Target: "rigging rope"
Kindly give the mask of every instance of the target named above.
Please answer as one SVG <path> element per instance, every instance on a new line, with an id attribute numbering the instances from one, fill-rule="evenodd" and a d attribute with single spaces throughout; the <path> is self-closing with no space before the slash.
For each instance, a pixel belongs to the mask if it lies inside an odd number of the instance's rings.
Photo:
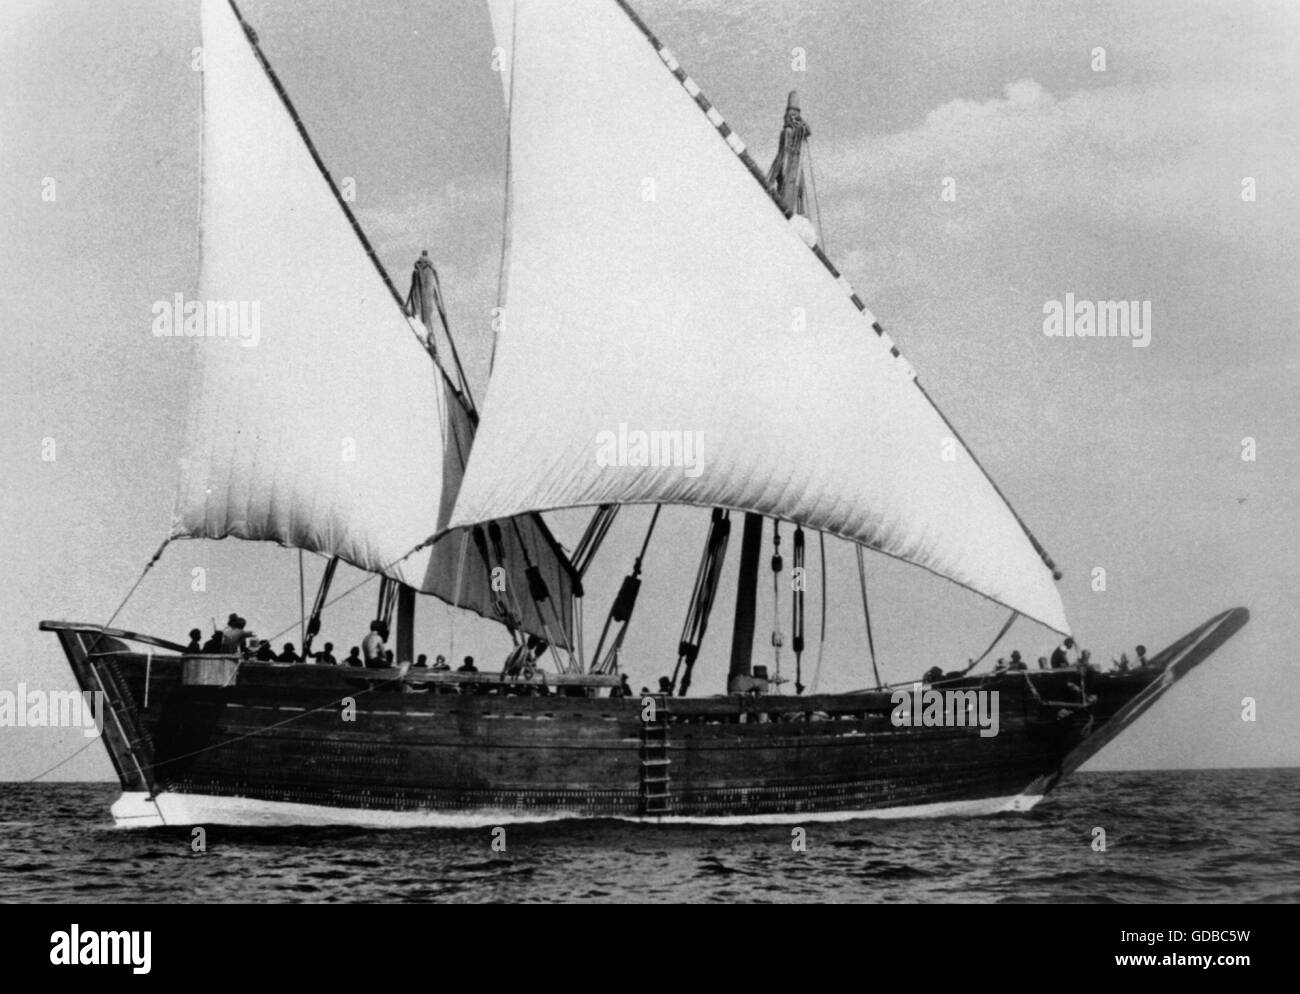
<path id="1" fill-rule="evenodd" d="M 136 580 L 101 629 L 109 629 L 146 576 L 156 563 L 171 540 L 170 536 L 163 541 L 144 567 Z M 79 755 L 96 742 L 98 738 L 91 738 L 82 747 L 52 766 L 30 778 L 26 782 L 33 782 L 47 775 Z M 100 643 L 106 636 L 106 632 L 101 630 L 88 645 L 86 649 L 87 658 L 92 656 Z"/>
<path id="2" fill-rule="evenodd" d="M 792 646 L 796 660 L 796 675 L 795 686 L 797 695 L 801 695 L 804 689 L 801 664 L 804 647 L 804 618 L 806 577 L 805 568 L 805 536 L 801 526 L 796 526 L 794 537 L 793 567 L 792 576 L 795 580 L 792 593 Z"/>
<path id="3" fill-rule="evenodd" d="M 811 134 L 805 137 L 810 185 L 812 189 L 814 208 L 817 215 L 817 223 L 816 230 L 820 246 L 824 254 L 830 255 L 826 242 L 824 225 L 818 197 L 811 147 Z"/>
<path id="4" fill-rule="evenodd" d="M 781 682 L 780 673 L 781 650 L 784 640 L 783 634 L 780 630 L 780 575 L 783 569 L 783 559 L 780 552 L 781 540 L 779 529 L 779 520 L 773 518 L 773 553 L 770 564 L 772 573 L 774 602 L 773 615 L 773 628 L 771 640 L 774 651 L 774 683 L 779 687 Z"/>
<path id="5" fill-rule="evenodd" d="M 97 737 L 88 739 L 84 745 L 63 759 L 39 773 L 21 782 L 31 783 L 42 778 L 78 756 L 99 741 Z"/>
<path id="6" fill-rule="evenodd" d="M 386 629 L 391 628 L 392 615 L 396 604 L 399 582 L 386 576 L 382 576 L 376 611 L 376 620 L 381 621 Z"/>
<path id="7" fill-rule="evenodd" d="M 710 526 L 678 647 L 678 659 L 672 675 L 672 686 L 677 687 L 678 673 L 683 670 L 678 696 L 685 696 L 690 686 L 692 671 L 705 635 L 719 583 L 730 533 L 731 524 L 729 511 L 715 507 L 712 512 Z"/>
<path id="8" fill-rule="evenodd" d="M 640 576 L 644 557 L 663 505 L 656 505 L 639 553 L 634 562 L 632 573 L 625 577 L 608 615 L 593 659 L 592 673 L 611 672 L 617 661 L 617 651 L 621 644 L 635 607 L 641 584 Z M 600 654 L 612 622 L 617 622 L 622 625 L 609 654 L 603 659 Z"/>
<path id="9" fill-rule="evenodd" d="M 543 605 L 549 603 L 557 624 L 563 632 L 563 624 L 540 569 L 533 563 L 517 519 L 511 517 L 510 521 L 525 560 L 525 572 L 529 593 L 535 608 L 558 672 L 568 672 L 578 664 L 571 645 L 567 649 L 569 660 L 567 665 L 561 661 L 550 627 L 547 622 Z"/>
<path id="10" fill-rule="evenodd" d="M 575 550 L 571 560 L 574 569 L 580 578 L 584 576 L 606 536 L 618 512 L 620 505 L 607 504 L 599 506 L 586 528 Z"/>
<path id="11" fill-rule="evenodd" d="M 279 721 L 208 746 L 152 763 L 144 765 L 143 769 L 155 770 L 163 766 L 188 758 L 228 746 L 236 742 L 262 734 L 318 712 L 333 709 L 349 698 L 353 700 L 376 691 L 383 685 L 391 683 L 401 683 L 407 678 L 404 671 L 389 677 L 366 677 L 370 682 L 370 686 L 363 690 L 356 690 L 325 704 L 296 713 Z"/>
<path id="12" fill-rule="evenodd" d="M 339 557 L 335 556 L 329 559 L 325 568 L 313 605 L 312 611 L 306 627 L 306 633 L 303 639 L 303 659 L 309 658 L 311 646 L 315 637 L 319 633 L 324 600 L 327 596 L 339 562 Z M 301 549 L 300 554 L 300 573 L 301 571 Z"/>
<path id="13" fill-rule="evenodd" d="M 461 540 L 453 598 L 449 619 L 449 660 L 454 663 L 455 657 L 455 622 L 462 591 L 462 585 L 469 538 L 468 530 L 463 530 Z"/>
<path id="14" fill-rule="evenodd" d="M 827 594 L 826 571 L 825 542 L 824 533 L 818 531 L 819 543 L 821 614 L 820 637 L 817 657 L 811 689 L 815 694 L 818 690 L 827 632 Z"/>
<path id="15" fill-rule="evenodd" d="M 856 556 L 862 596 L 863 608 L 873 673 L 876 683 L 876 690 L 880 689 L 882 685 L 877 665 L 869 611 L 863 548 L 859 545 L 855 545 Z"/>
<path id="16" fill-rule="evenodd" d="M 477 408 L 449 325 L 439 278 L 436 268 L 432 272 L 435 290 L 435 301 L 437 309 L 452 355 L 471 418 L 477 423 L 478 419 Z"/>
<path id="17" fill-rule="evenodd" d="M 497 563 L 504 573 L 508 573 L 507 559 L 503 537 L 499 522 L 495 520 L 488 522 L 487 536 Z M 502 600 L 510 614 L 511 620 L 512 636 L 514 628 L 521 628 L 523 624 L 524 613 L 514 592 L 512 584 L 504 583 Z M 526 641 L 521 635 L 519 641 Z"/>
<path id="18" fill-rule="evenodd" d="M 997 644 L 1003 638 L 1018 616 L 1017 612 L 1013 610 L 1007 620 L 984 652 L 977 658 L 969 661 L 968 667 L 961 671 L 963 676 L 969 672 L 989 655 Z"/>
<path id="19" fill-rule="evenodd" d="M 303 550 L 298 548 L 298 562 L 300 605 L 300 617 L 299 621 L 300 635 L 299 645 L 305 649 L 307 644 L 306 623 L 305 592 L 305 580 L 303 556 Z"/>

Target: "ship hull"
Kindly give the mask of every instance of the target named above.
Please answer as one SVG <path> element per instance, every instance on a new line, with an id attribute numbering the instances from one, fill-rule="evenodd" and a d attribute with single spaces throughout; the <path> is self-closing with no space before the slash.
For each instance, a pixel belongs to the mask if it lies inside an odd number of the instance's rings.
<path id="1" fill-rule="evenodd" d="M 112 811 L 118 825 L 304 824 L 388 827 L 463 826 L 577 818 L 734 823 L 991 814 L 1028 809 L 1246 622 L 1246 611 L 1239 609 L 1215 617 L 1134 673 L 1101 676 L 1065 670 L 964 678 L 933 689 L 997 693 L 997 734 L 975 722 L 975 711 L 952 725 L 901 724 L 891 694 L 680 698 L 608 698 L 574 685 L 542 697 L 483 684 L 461 694 L 424 676 L 307 665 L 281 665 L 131 650 L 123 639 L 92 626 L 46 623 L 60 638 L 82 689 L 104 695 L 103 738 L 125 792 Z"/>
<path id="2" fill-rule="evenodd" d="M 247 827 L 331 826 L 385 829 L 472 828 L 561 821 L 588 816 L 563 812 L 528 814 L 517 809 L 449 811 L 394 811 L 375 808 L 354 808 L 260 800 L 255 798 L 189 794 L 165 791 L 151 798 L 147 792 L 125 792 L 110 808 L 116 825 L 131 828 L 220 824 Z M 609 815 L 613 819 L 656 824 L 796 824 L 872 819 L 896 819 L 986 816 L 1032 810 L 1044 795 L 1027 793 L 1010 796 L 858 810 L 837 810 L 757 815 Z"/>

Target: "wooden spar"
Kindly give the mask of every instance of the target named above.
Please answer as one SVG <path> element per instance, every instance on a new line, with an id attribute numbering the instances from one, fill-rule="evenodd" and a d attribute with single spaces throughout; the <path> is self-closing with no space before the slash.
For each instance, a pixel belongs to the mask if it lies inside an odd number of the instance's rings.
<path id="1" fill-rule="evenodd" d="M 747 511 L 744 520 L 728 686 L 729 693 L 736 678 L 750 676 L 759 565 L 761 554 L 763 517 Z M 792 90 L 789 95 L 784 126 L 777 155 L 766 180 L 767 187 L 787 215 L 802 212 L 804 205 L 801 156 L 808 131 L 800 116 L 797 93 Z"/>
<path id="2" fill-rule="evenodd" d="M 299 588 L 300 600 L 300 637 L 299 646 L 305 653 L 307 643 L 306 628 L 305 583 L 303 549 L 298 548 L 298 557 Z"/>
<path id="3" fill-rule="evenodd" d="M 763 528 L 763 517 L 757 514 L 746 513 L 744 517 L 737 592 L 728 680 L 728 693 L 737 678 L 750 676 L 757 595 L 757 587 Z"/>
<path id="4" fill-rule="evenodd" d="M 416 590 L 402 583 L 398 588 L 396 628 L 396 660 L 400 662 L 414 662 L 414 618 L 416 599 Z"/>

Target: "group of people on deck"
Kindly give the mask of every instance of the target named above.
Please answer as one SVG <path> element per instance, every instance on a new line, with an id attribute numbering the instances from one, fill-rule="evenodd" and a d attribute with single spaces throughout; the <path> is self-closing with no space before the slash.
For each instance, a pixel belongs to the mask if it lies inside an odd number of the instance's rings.
<path id="1" fill-rule="evenodd" d="M 1102 672 L 1091 660 L 1091 653 L 1088 649 L 1077 650 L 1073 639 L 1068 637 L 1055 648 L 1050 657 L 1040 656 L 1037 661 L 1037 669 L 1042 670 L 1078 669 L 1095 674 Z M 1146 655 L 1146 647 L 1140 644 L 1136 648 L 1136 662 L 1130 663 L 1127 653 L 1122 654 L 1119 660 L 1112 660 L 1112 672 L 1123 672 L 1151 665 Z M 1031 669 L 1023 659 L 1019 649 L 1011 653 L 1009 658 L 998 658 L 993 673 L 1027 672 Z M 966 671 L 944 672 L 937 665 L 926 672 L 922 678 L 927 683 L 964 676 Z"/>
<path id="2" fill-rule="evenodd" d="M 308 663 L 323 665 L 341 665 L 362 668 L 391 668 L 397 666 L 393 651 L 385 647 L 389 634 L 387 624 L 381 620 L 373 620 L 360 646 L 352 646 L 349 653 L 341 662 L 335 655 L 333 642 L 325 642 L 322 650 L 300 654 L 293 643 L 286 642 L 279 653 L 275 652 L 270 640 L 259 640 L 247 626 L 247 621 L 236 613 L 231 613 L 225 626 L 203 642 L 201 629 L 191 629 L 185 654 L 215 654 L 238 655 L 261 662 Z M 434 664 L 430 667 L 427 654 L 419 654 L 413 668 L 439 672 L 450 672 L 451 668 L 444 655 L 437 655 Z M 547 644 L 542 640 L 531 637 L 523 647 L 529 650 L 529 661 L 539 656 Z M 456 673 L 478 673 L 474 658 L 467 655 Z"/>

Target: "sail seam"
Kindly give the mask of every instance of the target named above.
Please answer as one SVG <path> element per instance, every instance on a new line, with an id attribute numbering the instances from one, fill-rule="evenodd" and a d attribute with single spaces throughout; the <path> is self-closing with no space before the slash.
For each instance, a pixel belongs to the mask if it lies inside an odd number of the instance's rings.
<path id="1" fill-rule="evenodd" d="M 921 384 L 914 368 L 902 355 L 898 348 L 821 248 L 812 244 L 811 250 L 854 305 L 870 321 L 872 329 L 888 348 L 890 355 L 901 362 L 905 373 L 942 420 L 1005 505 L 1055 579 L 1061 579 L 1056 565 L 995 482 Z M 728 138 L 735 134 L 695 82 L 626 0 L 615 1 L 651 45 L 661 60 L 705 114 L 710 122 L 765 192 L 769 199 L 788 221 L 795 213 L 784 208 L 768 185 L 765 176 L 740 142 L 740 150 Z"/>

